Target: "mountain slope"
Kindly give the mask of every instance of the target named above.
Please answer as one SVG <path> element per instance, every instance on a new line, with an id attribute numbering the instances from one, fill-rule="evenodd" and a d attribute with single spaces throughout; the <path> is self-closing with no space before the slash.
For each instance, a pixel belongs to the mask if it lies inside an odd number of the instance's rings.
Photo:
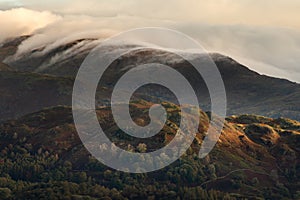
<path id="1" fill-rule="evenodd" d="M 242 113 L 255 114 L 273 117 L 287 117 L 300 120 L 300 108 L 299 104 L 300 100 L 300 84 L 294 83 L 287 80 L 261 75 L 240 64 L 228 57 L 216 54 L 212 56 L 218 67 L 222 75 L 227 94 L 228 102 L 229 114 L 240 114 Z"/>
<path id="2" fill-rule="evenodd" d="M 255 114 L 273 117 L 285 117 L 300 120 L 300 85 L 283 79 L 274 78 L 259 74 L 240 64 L 229 57 L 218 54 L 210 54 L 212 58 L 215 62 L 222 76 L 226 88 L 228 108 L 228 115 L 237 114 Z M 13 69 L 21 71 L 36 72 L 43 74 L 50 74 L 54 76 L 61 77 L 69 76 L 74 78 L 80 65 L 89 51 L 100 42 L 95 39 L 82 39 L 62 44 L 43 46 L 37 49 L 32 49 L 22 53 L 18 53 L 13 56 L 7 54 L 4 62 L 10 65 Z M 200 100 L 200 104 L 203 110 L 210 110 L 210 100 L 207 88 L 203 81 L 186 61 L 176 58 L 176 56 L 164 52 L 152 50 L 142 50 L 133 52 L 124 56 L 113 63 L 105 75 L 106 84 L 101 86 L 111 93 L 114 84 L 125 72 L 143 62 L 153 62 L 153 56 L 159 62 L 164 63 L 174 68 L 184 75 L 192 84 Z M 141 88 L 137 94 L 147 100 L 151 100 L 154 96 L 160 99 L 175 102 L 174 96 L 164 89 L 155 86 L 151 88 Z M 16 37 L 15 42 L 10 41 L 9 45 L 4 43 L 0 48 L 0 52 L 6 52 L 8 47 L 16 49 L 22 39 Z M 114 46 L 108 47 L 105 53 L 109 54 L 110 52 L 119 48 L 129 48 L 125 46 Z M 100 105 L 106 105 L 109 100 L 109 95 L 102 99 L 97 99 Z"/>
<path id="3" fill-rule="evenodd" d="M 12 56 L 17 52 L 18 48 L 19 45 L 24 41 L 30 37 L 31 36 L 20 36 L 22 37 L 12 38 L 5 41 L 1 44 L 0 45 L 0 62 L 1 62 L 5 59 L 10 56 Z"/>
<path id="4" fill-rule="evenodd" d="M 5 71 L 15 71 L 7 65 L 3 63 L 0 62 L 0 72 Z"/>
<path id="5" fill-rule="evenodd" d="M 27 72 L 19 72 L 8 70 L 4 71 L 0 70 L 0 91 L 1 95 L 0 102 L 0 121 L 6 119 L 13 118 L 36 111 L 40 110 L 46 107 L 57 105 L 71 105 L 71 94 L 73 81 L 72 79 L 56 77 L 45 75 Z"/>

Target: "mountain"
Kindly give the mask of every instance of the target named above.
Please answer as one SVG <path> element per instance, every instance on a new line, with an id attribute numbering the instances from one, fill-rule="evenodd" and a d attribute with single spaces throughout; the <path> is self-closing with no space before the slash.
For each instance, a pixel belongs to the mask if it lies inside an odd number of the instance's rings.
<path id="1" fill-rule="evenodd" d="M 210 56 L 216 64 L 222 76 L 224 82 L 227 95 L 227 115 L 240 114 L 254 114 L 277 118 L 284 117 L 300 120 L 300 85 L 286 80 L 262 75 L 237 62 L 231 58 L 217 53 L 212 53 Z M 5 42 L 0 48 L 0 55 L 2 55 L 3 61 L 13 69 L 19 72 L 36 73 L 49 75 L 60 78 L 65 77 L 69 77 L 74 80 L 77 71 L 85 57 L 87 56 L 91 49 L 98 45 L 101 41 L 91 38 L 62 43 L 57 43 L 45 45 L 38 48 L 16 53 L 18 46 L 29 37 L 26 36 Z M 184 75 L 191 83 L 200 101 L 201 108 L 204 110 L 210 110 L 210 100 L 207 88 L 204 82 L 198 74 L 190 65 L 188 62 L 169 53 L 155 50 L 142 50 L 132 52 L 112 63 L 103 80 L 104 85 L 99 84 L 99 92 L 103 92 L 103 87 L 105 95 L 98 94 L 98 105 L 106 105 L 109 100 L 110 94 L 114 85 L 121 76 L 127 71 L 140 63 L 147 62 L 153 62 L 153 56 L 159 62 L 164 63 L 174 68 Z M 174 95 L 164 88 L 153 86 L 150 88 L 142 88 L 134 94 L 147 100 L 152 100 L 156 98 L 169 101 L 176 103 Z M 132 46 L 115 46 L 113 45 L 102 52 L 107 54 L 120 48 L 129 48 Z M 55 106 L 56 104 L 48 102 L 45 105 Z M 18 116 L 17 113 L 10 116 Z M 0 87 L 7 87 L 4 85 L 0 85 Z M 71 105 L 67 103 L 63 105 Z"/>
<path id="2" fill-rule="evenodd" d="M 173 139 L 178 130 L 181 114 L 176 97 L 166 88 L 154 84 L 139 88 L 132 97 L 130 107 L 130 115 L 137 125 L 144 126 L 150 122 L 148 117 L 149 109 L 154 103 L 161 103 L 168 113 L 166 124 L 158 134 L 148 139 L 131 137 L 123 132 L 114 121 L 110 106 L 110 98 L 115 84 L 127 71 L 138 65 L 155 61 L 169 66 L 180 72 L 191 84 L 200 101 L 201 107 L 198 132 L 190 148 L 176 162 L 165 168 L 154 172 L 139 174 L 123 173 L 107 167 L 91 156 L 80 140 L 74 126 L 71 105 L 71 96 L 75 76 L 80 65 L 88 53 L 101 41 L 91 38 L 65 42 L 59 41 L 36 48 L 24 49 L 24 42 L 30 35 L 9 40 L 0 45 L 0 192 L 1 199 L 60 199 L 64 197 L 68 199 L 300 199 L 299 171 L 300 111 L 299 103 L 300 97 L 299 84 L 285 80 L 262 75 L 226 56 L 215 53 L 210 54 L 221 74 L 226 88 L 228 105 L 228 115 L 217 144 L 207 157 L 200 159 L 198 153 L 206 133 L 211 115 L 208 111 L 210 106 L 209 94 L 205 83 L 190 63 L 169 52 L 151 49 L 131 51 L 113 62 L 100 81 L 96 93 L 96 111 L 99 123 L 112 142 L 119 147 L 129 151 L 144 153 L 163 147 Z M 102 51 L 104 57 L 115 51 L 132 47 L 132 44 L 107 46 Z M 135 166 L 137 170 L 154 163 L 145 158 L 145 164 Z M 190 58 L 199 59 L 205 63 L 201 56 L 189 53 Z M 122 155 L 115 155 L 114 159 L 122 159 Z"/>
<path id="3" fill-rule="evenodd" d="M 112 199 L 143 199 L 150 196 L 154 199 L 170 199 L 174 198 L 189 199 L 223 199 L 225 195 L 227 199 L 295 199 L 299 198 L 299 162 L 300 122 L 284 118 L 275 119 L 253 115 L 244 115 L 228 117 L 221 135 L 217 144 L 211 153 L 205 159 L 199 159 L 197 155 L 209 120 L 207 113 L 201 112 L 201 121 L 197 135 L 191 147 L 178 161 L 163 169 L 145 174 L 134 175 L 116 171 L 105 166 L 93 158 L 82 145 L 75 130 L 70 107 L 61 106 L 46 109 L 0 124 L 0 150 L 1 154 L 0 165 L 1 177 L 7 178 L 0 178 L 0 188 L 7 188 L 8 193 L 16 198 L 54 198 L 60 195 L 67 196 L 73 199 L 92 199 L 108 197 Z M 121 147 L 133 151 L 140 151 L 139 144 L 143 142 L 147 147 L 146 151 L 167 143 L 175 134 L 176 123 L 169 121 L 162 131 L 150 141 L 133 141 L 127 137 L 122 137 L 122 133 L 112 122 L 108 106 L 97 110 L 97 114 L 100 122 L 107 125 L 104 129 L 106 133 L 115 144 Z M 152 105 L 142 100 L 132 105 L 132 118 L 137 122 L 143 119 L 139 113 L 139 108 Z M 169 111 L 169 120 L 178 116 L 180 109 L 176 105 L 164 102 L 163 106 Z M 131 146 L 123 145 L 130 142 Z M 17 183 L 18 187 L 14 187 Z"/>

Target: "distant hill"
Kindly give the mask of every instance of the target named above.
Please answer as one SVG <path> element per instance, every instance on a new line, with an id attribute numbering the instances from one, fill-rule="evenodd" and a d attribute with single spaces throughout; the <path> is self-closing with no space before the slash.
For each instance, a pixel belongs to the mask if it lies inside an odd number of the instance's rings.
<path id="1" fill-rule="evenodd" d="M 247 67 L 242 65 L 231 58 L 217 53 L 210 54 L 220 71 L 224 81 L 228 100 L 228 115 L 237 114 L 256 114 L 271 117 L 285 117 L 300 120 L 300 85 L 287 80 L 265 76 L 253 71 Z M 9 65 L 12 69 L 23 72 L 34 72 L 42 74 L 47 74 L 57 77 L 69 77 L 74 79 L 78 69 L 84 59 L 91 49 L 100 43 L 95 39 L 83 39 L 51 47 L 43 46 L 37 49 L 32 49 L 19 55 L 12 56 L 16 50 L 18 45 L 27 37 L 21 37 L 3 44 L 0 48 L 0 55 L 5 55 L 4 62 Z M 153 56 L 155 56 L 157 61 L 167 62 L 164 59 L 168 59 L 167 64 L 181 72 L 190 81 L 199 97 L 201 106 L 203 110 L 210 110 L 210 101 L 206 85 L 192 68 L 186 61 L 176 59 L 165 52 L 149 51 L 136 51 L 124 56 L 112 64 L 110 68 L 106 73 L 106 82 L 110 83 L 102 86 L 111 93 L 112 87 L 120 76 L 132 67 L 142 62 L 153 61 Z M 152 89 L 141 89 L 137 94 L 147 100 L 157 97 L 164 100 L 175 102 L 174 97 L 169 92 L 162 88 L 153 87 Z M 98 101 L 99 105 L 106 105 L 109 100 L 109 95 L 98 95 L 102 97 Z M 118 48 L 128 48 L 125 46 L 113 46 L 107 48 L 107 53 Z M 5 53 L 9 50 L 10 53 Z"/>

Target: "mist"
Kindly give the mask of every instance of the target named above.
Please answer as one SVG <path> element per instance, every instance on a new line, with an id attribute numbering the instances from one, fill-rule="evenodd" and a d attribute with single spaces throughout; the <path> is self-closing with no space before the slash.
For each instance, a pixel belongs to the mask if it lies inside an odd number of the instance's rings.
<path id="1" fill-rule="evenodd" d="M 300 82 L 300 68 L 298 63 L 300 63 L 300 33 L 297 29 L 285 28 L 287 27 L 243 25 L 239 24 L 233 25 L 215 24 L 199 22 L 194 22 L 170 20 L 126 15 L 106 15 L 92 16 L 85 14 L 55 14 L 49 11 L 38 11 L 22 8 L 0 11 L 0 23 L 3 28 L 0 35 L 0 42 L 10 37 L 15 37 L 28 34 L 32 35 L 19 46 L 15 58 L 32 51 L 36 49 L 43 49 L 40 54 L 46 53 L 57 47 L 79 39 L 88 38 L 101 40 L 126 30 L 133 28 L 146 27 L 153 26 L 164 27 L 178 30 L 194 38 L 209 52 L 218 52 L 229 56 L 246 65 L 250 68 L 260 73 L 272 76 L 289 79 L 296 82 Z M 88 48 L 88 44 L 83 44 L 80 49 Z M 58 57 L 52 58 L 54 62 Z"/>

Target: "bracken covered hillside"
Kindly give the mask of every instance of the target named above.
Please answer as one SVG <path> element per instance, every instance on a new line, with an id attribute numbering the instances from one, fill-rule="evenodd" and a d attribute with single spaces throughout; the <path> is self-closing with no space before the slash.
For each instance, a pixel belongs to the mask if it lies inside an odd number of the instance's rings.
<path id="1" fill-rule="evenodd" d="M 0 126 L 0 192 L 3 199 L 17 199 L 32 198 L 59 199 L 63 196 L 67 199 L 94 199 L 98 198 L 109 199 L 231 199 L 242 199 L 246 197 L 250 199 L 300 199 L 299 183 L 300 171 L 299 161 L 300 123 L 296 121 L 284 118 L 273 119 L 254 115 L 233 116 L 228 118 L 218 142 L 212 152 L 203 159 L 198 159 L 198 152 L 210 119 L 206 113 L 201 112 L 201 122 L 199 128 L 199 132 L 191 147 L 178 161 L 163 169 L 145 174 L 130 174 L 116 171 L 105 166 L 91 156 L 82 145 L 74 128 L 71 111 L 69 107 L 60 106 L 47 109 L 13 120 L 3 122 Z M 100 121 L 106 133 L 116 145 L 131 151 L 146 152 L 165 144 L 170 141 L 176 132 L 176 119 L 180 116 L 179 109 L 176 105 L 169 103 L 162 103 L 168 112 L 168 123 L 160 133 L 150 140 L 133 140 L 129 137 L 125 137 L 121 130 L 112 122 L 110 108 L 106 107 L 96 110 Z M 150 103 L 143 101 L 133 103 L 131 107 L 131 113 L 134 120 L 141 124 L 148 120 L 140 113 L 139 109 L 150 107 Z"/>

